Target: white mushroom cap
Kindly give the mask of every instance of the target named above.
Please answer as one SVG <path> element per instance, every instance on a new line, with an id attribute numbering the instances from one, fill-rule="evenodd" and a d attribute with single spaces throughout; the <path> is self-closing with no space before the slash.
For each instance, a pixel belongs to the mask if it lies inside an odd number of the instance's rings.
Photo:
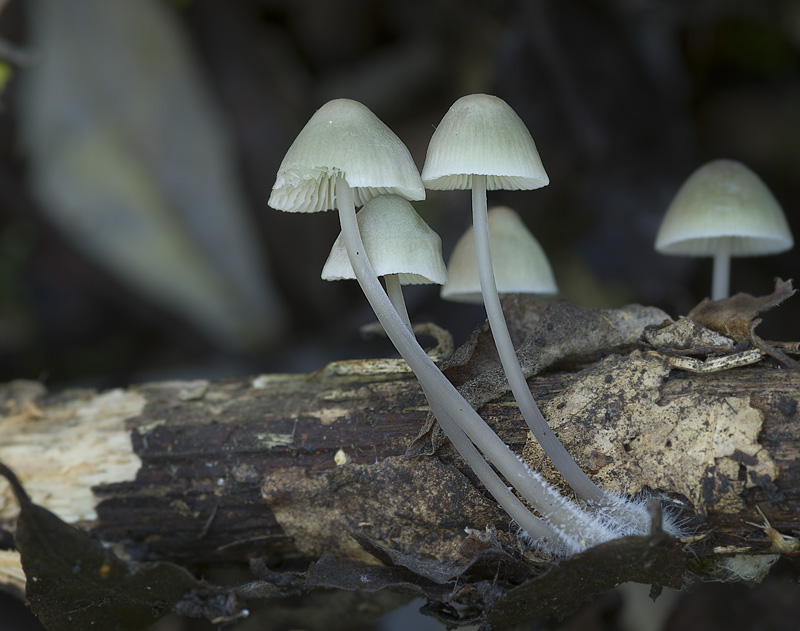
<path id="1" fill-rule="evenodd" d="M 715 240 L 729 238 L 731 256 L 739 257 L 772 254 L 790 249 L 793 245 L 793 238 L 780 205 L 761 179 L 743 164 L 730 160 L 715 160 L 697 169 L 682 186 L 669 206 L 656 238 L 655 249 L 664 254 L 691 256 L 713 256 L 716 251 Z"/>
<path id="2" fill-rule="evenodd" d="M 343 176 L 352 189 L 356 207 L 376 196 L 391 193 L 413 200 L 425 199 L 425 191 L 415 164 L 407 148 L 397 136 L 364 105 L 348 99 L 336 99 L 325 104 L 314 114 L 289 148 L 279 168 L 269 201 L 270 207 L 291 212 L 312 212 L 336 209 L 334 181 L 337 176 Z"/>
<path id="3" fill-rule="evenodd" d="M 472 175 L 487 175 L 487 190 L 523 190 L 539 188 L 548 184 L 549 180 L 531 135 L 524 123 L 507 103 L 498 97 L 482 94 L 473 94 L 461 98 L 454 103 L 438 125 L 431 139 L 422 173 L 422 179 L 429 190 L 472 189 Z"/>
<path id="4" fill-rule="evenodd" d="M 357 219 L 367 255 L 378 276 L 397 274 L 401 284 L 443 284 L 447 282 L 447 270 L 442 257 L 441 240 L 438 234 L 427 225 L 407 200 L 394 194 L 371 198 L 357 214 Z M 356 278 L 340 233 L 322 270 L 322 278 L 329 281 Z"/>
<path id="5" fill-rule="evenodd" d="M 550 265 L 542 248 L 515 211 L 505 206 L 497 206 L 488 211 L 489 234 L 491 258 L 499 294 L 521 293 L 556 294 L 558 290 Z M 448 264 L 449 282 L 441 289 L 441 298 L 458 302 L 479 303 L 483 302 L 474 244 L 474 230 L 471 226 L 458 240 Z"/>

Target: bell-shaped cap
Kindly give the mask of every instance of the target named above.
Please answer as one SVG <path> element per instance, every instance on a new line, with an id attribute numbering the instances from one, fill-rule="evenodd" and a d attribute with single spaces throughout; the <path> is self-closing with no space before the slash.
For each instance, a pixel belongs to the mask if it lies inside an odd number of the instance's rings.
<path id="1" fill-rule="evenodd" d="M 336 99 L 325 104 L 314 114 L 289 148 L 279 168 L 269 201 L 270 207 L 291 212 L 312 212 L 336 209 L 335 179 L 342 176 L 352 189 L 355 205 L 360 206 L 373 197 L 384 194 L 397 194 L 411 200 L 425 199 L 425 191 L 415 164 L 407 148 L 397 136 L 364 105 L 350 99 Z"/>
<path id="2" fill-rule="evenodd" d="M 539 188 L 548 184 L 549 180 L 531 135 L 524 123 L 507 103 L 498 97 L 482 94 L 473 94 L 461 98 L 454 103 L 438 125 L 430 141 L 422 174 L 423 183 L 430 190 L 472 189 L 472 175 L 487 175 L 487 190 L 523 190 Z"/>
<path id="3" fill-rule="evenodd" d="M 357 214 L 357 220 L 367 255 L 378 276 L 397 274 L 401 284 L 443 284 L 447 282 L 447 270 L 442 257 L 441 240 L 438 234 L 427 225 L 407 200 L 394 194 L 371 198 Z M 322 270 L 322 278 L 328 281 L 356 278 L 340 233 Z"/>
<path id="4" fill-rule="evenodd" d="M 556 294 L 558 290 L 549 262 L 542 248 L 515 211 L 505 206 L 498 206 L 488 210 L 489 240 L 492 265 L 499 294 L 523 293 L 542 294 Z M 449 282 L 441 289 L 441 298 L 457 302 L 482 303 L 482 295 L 474 242 L 474 230 L 471 226 L 457 242 L 448 265 Z"/>
<path id="5" fill-rule="evenodd" d="M 745 165 L 731 160 L 715 160 L 697 169 L 684 183 L 669 206 L 656 238 L 655 249 L 664 254 L 691 256 L 714 256 L 718 239 L 729 238 L 731 256 L 739 257 L 772 254 L 790 249 L 793 245 L 793 238 L 781 207 L 771 192 L 759 177 Z"/>

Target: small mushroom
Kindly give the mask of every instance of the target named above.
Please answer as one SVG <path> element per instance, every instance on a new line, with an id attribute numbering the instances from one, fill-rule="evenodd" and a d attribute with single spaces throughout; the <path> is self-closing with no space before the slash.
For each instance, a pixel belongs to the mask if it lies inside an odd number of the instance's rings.
<path id="1" fill-rule="evenodd" d="M 591 481 L 566 450 L 550 428 L 538 408 L 519 364 L 501 307 L 491 258 L 486 193 L 487 189 L 534 189 L 547 185 L 549 181 L 530 133 L 523 122 L 506 102 L 495 96 L 475 93 L 461 98 L 454 103 L 438 125 L 430 141 L 422 175 L 425 186 L 430 189 L 471 189 L 475 248 L 482 295 L 494 341 L 512 392 L 529 427 L 547 455 L 575 492 L 582 498 L 597 507 L 607 507 L 610 501 L 606 493 Z M 637 510 L 637 520 L 643 529 L 650 519 L 645 513 Z"/>
<path id="2" fill-rule="evenodd" d="M 549 181 L 531 135 L 524 123 L 507 103 L 498 97 L 484 94 L 473 94 L 462 97 L 454 103 L 438 125 L 430 141 L 422 174 L 423 181 L 428 190 L 482 189 L 487 190 L 528 190 L 546 186 Z"/>
<path id="3" fill-rule="evenodd" d="M 573 490 L 615 528 L 631 533 L 648 533 L 651 519 L 643 504 L 609 493 L 597 486 L 577 464 L 544 419 L 531 393 L 515 352 L 500 303 L 492 261 L 487 211 L 487 190 L 501 189 L 518 190 L 539 188 L 550 183 L 531 135 L 524 123 L 507 103 L 498 97 L 482 94 L 473 94 L 461 98 L 454 103 L 438 125 L 431 139 L 422 173 L 422 180 L 428 189 L 471 189 L 475 249 L 482 296 L 494 341 L 512 393 L 529 428 L 555 466 Z"/>
<path id="4" fill-rule="evenodd" d="M 396 194 L 410 200 L 421 200 L 425 198 L 425 190 L 420 180 L 419 173 L 407 148 L 397 136 L 364 105 L 348 99 L 335 99 L 324 104 L 312 117 L 293 142 L 281 163 L 268 203 L 273 208 L 289 212 L 316 212 L 339 208 L 337 201 L 343 195 L 335 188 L 350 188 L 354 204 L 360 206 L 373 197 L 384 194 Z"/>
<path id="5" fill-rule="evenodd" d="M 390 300 L 406 324 L 410 326 L 402 290 L 403 284 L 445 284 L 448 277 L 441 250 L 441 240 L 438 234 L 428 226 L 408 201 L 398 195 L 382 195 L 369 200 L 357 214 L 358 224 L 367 255 L 377 275 L 383 277 Z M 322 279 L 329 281 L 356 278 L 340 233 L 322 270 Z"/>
<path id="6" fill-rule="evenodd" d="M 711 299 L 716 300 L 729 297 L 730 258 L 766 255 L 779 253 L 793 248 L 793 238 L 781 207 L 763 181 L 751 170 L 740 162 L 720 159 L 706 164 L 695 171 L 680 188 L 666 212 L 655 241 L 655 249 L 663 254 L 714 258 Z"/>
<path id="7" fill-rule="evenodd" d="M 493 269 L 499 294 L 523 293 L 543 295 L 558 294 L 558 288 L 546 255 L 538 242 L 516 212 L 507 206 L 497 206 L 488 210 L 488 227 Z M 474 230 L 471 226 L 458 240 L 452 253 L 448 265 L 449 281 L 441 288 L 441 297 L 446 300 L 479 304 L 483 301 L 474 244 Z"/>

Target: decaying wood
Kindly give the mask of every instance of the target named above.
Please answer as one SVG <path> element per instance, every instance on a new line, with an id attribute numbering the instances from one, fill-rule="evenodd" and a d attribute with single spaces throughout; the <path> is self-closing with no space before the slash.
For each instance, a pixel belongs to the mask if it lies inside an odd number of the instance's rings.
<path id="1" fill-rule="evenodd" d="M 217 381 L 164 382 L 99 393 L 86 390 L 47 394 L 39 384 L 13 382 L 1 388 L 0 459 L 15 470 L 33 500 L 136 560 L 166 559 L 186 565 L 263 559 L 268 567 L 304 569 L 327 552 L 347 560 L 376 562 L 364 537 L 400 554 L 451 565 L 464 561 L 466 531 L 492 531 L 508 550 L 516 549 L 513 526 L 447 443 L 432 457 L 406 458 L 405 453 L 424 423 L 428 409 L 418 384 L 401 360 L 340 361 L 310 375 L 277 374 Z M 690 556 L 701 561 L 736 554 L 797 553 L 800 504 L 800 374 L 770 358 L 725 370 L 686 372 L 656 328 L 633 345 L 606 349 L 592 357 L 565 357 L 528 381 L 547 418 L 578 462 L 606 488 L 630 493 L 653 492 L 688 520 Z M 482 406 L 481 413 L 510 447 L 561 484 L 531 443 L 514 402 L 506 396 Z M 0 486 L 0 526 L 12 532 L 17 505 L 6 486 Z M 8 560 L 1 582 L 20 585 Z M 709 564 L 698 563 L 692 571 L 709 572 Z M 727 348 L 730 357 L 742 349 Z"/>
<path id="2" fill-rule="evenodd" d="M 195 562 L 244 560 L 257 556 L 315 559 L 326 549 L 356 559 L 365 555 L 348 533 L 359 528 L 404 550 L 439 559 L 456 557 L 464 527 L 508 529 L 508 519 L 475 485 L 455 452 L 446 446 L 436 458 L 404 459 L 403 454 L 424 421 L 427 407 L 413 375 L 390 372 L 398 364 L 363 361 L 335 364 L 313 375 L 272 375 L 215 382 L 168 382 L 97 394 L 86 392 L 41 395 L 32 404 L 36 411 L 3 420 L 4 442 L 0 457 L 16 469 L 35 500 L 96 533 L 101 539 L 129 544 L 139 554 Z M 715 512 L 701 502 L 687 509 L 709 514 L 698 526 L 717 543 L 738 543 L 763 551 L 770 540 L 746 522 L 760 522 L 756 506 L 763 508 L 774 528 L 787 534 L 798 528 L 797 515 L 800 508 L 800 441 L 797 412 L 800 375 L 767 364 L 707 375 L 676 373 L 664 384 L 656 409 L 687 396 L 706 397 L 726 409 L 726 397 L 746 398 L 764 419 L 759 441 L 775 465 L 776 479 L 742 490 L 743 504 L 735 513 Z M 131 398 L 139 402 L 143 412 L 118 424 L 117 431 L 131 440 L 133 459 L 142 461 L 129 480 L 108 480 L 106 440 L 96 426 L 97 417 L 82 411 L 102 405 L 113 420 L 121 418 L 118 406 L 131 406 Z M 484 414 L 515 452 L 522 453 L 527 435 L 513 401 L 505 399 L 484 407 Z M 552 373 L 530 380 L 542 407 L 589 371 Z M 51 475 L 39 468 L 57 456 L 62 451 L 61 491 L 47 489 Z M 87 502 L 78 496 L 95 497 L 94 514 L 75 515 L 74 508 Z M 4 525 L 10 528 L 15 502 L 4 498 Z M 334 464 L 339 449 L 350 458 L 345 465 Z M 614 466 L 586 461 L 591 471 Z M 746 476 L 747 458 L 742 455 L 741 476 Z M 71 505 L 70 511 L 58 511 L 58 505 Z"/>

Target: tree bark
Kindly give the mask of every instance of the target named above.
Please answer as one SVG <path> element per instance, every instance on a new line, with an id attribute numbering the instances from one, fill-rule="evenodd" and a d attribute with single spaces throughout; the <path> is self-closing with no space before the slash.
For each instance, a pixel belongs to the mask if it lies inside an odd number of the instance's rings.
<path id="1" fill-rule="evenodd" d="M 339 362 L 311 375 L 270 375 L 214 381 L 153 383 L 105 393 L 74 391 L 48 395 L 27 384 L 11 384 L 4 387 L 4 398 L 20 411 L 3 418 L 0 458 L 16 470 L 35 501 L 108 542 L 123 543 L 134 557 L 171 559 L 187 564 L 241 561 L 256 557 L 306 564 L 327 550 L 348 558 L 365 559 L 366 555 L 349 533 L 361 529 L 403 551 L 442 560 L 457 559 L 464 528 L 510 530 L 508 519 L 478 487 L 458 455 L 446 444 L 435 457 L 406 460 L 403 453 L 424 423 L 428 408 L 416 381 L 399 360 Z M 718 414 L 727 411 L 725 393 L 748 399 L 764 418 L 759 443 L 775 464 L 776 478 L 741 490 L 742 504 L 732 512 L 716 511 L 710 505 L 689 506 L 685 517 L 707 514 L 694 525 L 710 534 L 703 549 L 732 545 L 744 552 L 766 552 L 772 544 L 763 531 L 748 524 L 764 522 L 755 507 L 762 508 L 774 528 L 790 536 L 796 528 L 800 501 L 800 437 L 797 413 L 800 374 L 761 365 L 706 375 L 673 374 L 663 385 L 655 414 L 667 403 L 689 397 L 716 400 Z M 523 452 L 528 434 L 512 400 L 506 398 L 484 407 L 483 413 L 515 452 Z M 586 366 L 582 370 L 550 373 L 529 380 L 533 391 L 544 408 L 553 398 L 592 372 Z M 3 526 L 11 531 L 15 505 L 6 490 L 2 514 Z M 629 479 L 628 488 L 638 487 L 636 479 Z"/>

